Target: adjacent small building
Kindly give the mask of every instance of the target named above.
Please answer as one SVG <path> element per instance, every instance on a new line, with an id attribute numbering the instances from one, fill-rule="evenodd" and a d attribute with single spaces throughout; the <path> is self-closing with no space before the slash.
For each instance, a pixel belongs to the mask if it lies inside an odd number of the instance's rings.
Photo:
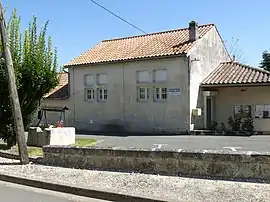
<path id="1" fill-rule="evenodd" d="M 228 116 L 247 117 L 252 117 L 255 131 L 270 134 L 270 72 L 257 68 L 255 68 L 235 62 L 223 62 L 201 82 L 201 86 L 204 96 L 206 113 L 204 115 L 204 125 L 208 127 L 213 120 L 219 123 L 223 123 L 228 127 Z"/>
<path id="2" fill-rule="evenodd" d="M 64 120 L 66 125 L 73 125 L 72 120 L 70 120 L 71 116 L 70 115 L 70 110 L 69 108 L 71 104 L 70 102 L 69 87 L 69 73 L 67 72 L 59 72 L 58 75 L 58 85 L 47 94 L 44 97 L 39 108 L 42 112 L 42 118 L 40 121 L 37 113 L 36 118 L 34 121 L 33 125 L 48 123 L 49 124 L 57 124 L 55 123 L 61 120 Z"/>

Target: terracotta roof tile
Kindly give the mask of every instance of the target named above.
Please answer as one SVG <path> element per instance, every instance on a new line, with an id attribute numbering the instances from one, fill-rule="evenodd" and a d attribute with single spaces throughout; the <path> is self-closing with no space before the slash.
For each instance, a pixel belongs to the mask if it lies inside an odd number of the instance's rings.
<path id="1" fill-rule="evenodd" d="M 68 89 L 69 91 L 68 82 L 68 73 L 62 72 L 61 71 L 58 75 L 59 80 L 59 84 L 46 95 L 45 94 L 44 98 L 51 99 L 64 99 L 68 97 Z"/>
<path id="2" fill-rule="evenodd" d="M 266 83 L 270 83 L 270 72 L 257 68 L 252 67 L 236 62 L 223 62 L 225 63 L 220 63 L 220 65 L 205 78 L 201 84 L 201 85 L 205 86 L 210 85 L 218 85 L 237 84 L 251 84 Z"/>
<path id="3" fill-rule="evenodd" d="M 72 60 L 64 66 L 74 66 L 78 65 L 100 63 L 141 59 L 153 57 L 165 56 L 183 54 L 188 52 L 195 42 L 189 42 L 189 29 L 187 28 L 181 29 L 161 32 L 143 35 L 115 39 L 109 40 L 105 40 L 100 43 Z M 203 37 L 211 28 L 216 25 L 210 24 L 204 25 L 198 26 L 198 32 L 199 38 Z"/>

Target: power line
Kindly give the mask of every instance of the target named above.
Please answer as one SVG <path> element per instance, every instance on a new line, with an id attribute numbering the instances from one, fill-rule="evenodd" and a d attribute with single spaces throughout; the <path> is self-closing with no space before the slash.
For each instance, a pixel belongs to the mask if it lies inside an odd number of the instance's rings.
<path id="1" fill-rule="evenodd" d="M 128 24 L 134 28 L 145 34 L 147 34 L 147 32 L 146 32 L 137 26 L 126 20 L 120 16 L 116 14 L 100 4 L 93 0 L 90 0 L 91 2 L 103 9 L 116 17 L 124 22 Z"/>
<path id="2" fill-rule="evenodd" d="M 112 11 L 100 4 L 93 0 L 89 0 L 93 3 L 103 9 L 119 19 L 124 22 L 136 29 L 141 32 L 145 34 L 149 34 L 137 26 L 126 20 L 122 17 L 116 14 Z M 155 38 L 153 39 L 161 43 L 166 46 L 171 48 L 171 46 L 165 42 L 159 39 Z"/>

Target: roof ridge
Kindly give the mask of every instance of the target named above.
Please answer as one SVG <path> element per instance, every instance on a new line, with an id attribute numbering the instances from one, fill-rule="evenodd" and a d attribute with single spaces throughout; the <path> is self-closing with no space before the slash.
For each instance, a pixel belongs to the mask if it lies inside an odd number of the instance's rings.
<path id="1" fill-rule="evenodd" d="M 245 64 L 235 61 L 228 61 L 226 62 L 222 62 L 219 64 L 227 64 L 232 63 L 237 64 L 241 66 L 243 66 L 250 69 L 257 71 L 259 71 L 263 73 L 269 74 L 270 76 L 270 71 L 265 70 L 258 67 L 256 68 L 257 67 L 253 67 L 249 65 Z"/>
<path id="2" fill-rule="evenodd" d="M 188 27 L 184 28 L 182 28 L 169 30 L 157 32 L 155 32 L 147 34 L 138 35 L 123 37 L 110 39 L 104 40 L 102 40 L 102 42 L 106 42 L 115 41 L 127 39 L 129 39 L 143 37 L 147 36 L 156 35 L 168 33 L 180 31 L 182 31 L 186 29 L 188 29 Z M 211 26 L 215 26 L 215 24 L 213 23 L 209 23 L 211 24 L 203 24 L 198 26 L 199 28 L 202 27 Z"/>

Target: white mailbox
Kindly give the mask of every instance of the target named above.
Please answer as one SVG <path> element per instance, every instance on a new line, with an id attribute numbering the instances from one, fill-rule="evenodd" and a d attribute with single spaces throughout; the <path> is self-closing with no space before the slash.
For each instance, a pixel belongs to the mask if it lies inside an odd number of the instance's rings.
<path id="1" fill-rule="evenodd" d="M 197 109 L 192 109 L 192 115 L 195 116 L 201 116 L 201 108 L 195 108 Z"/>

